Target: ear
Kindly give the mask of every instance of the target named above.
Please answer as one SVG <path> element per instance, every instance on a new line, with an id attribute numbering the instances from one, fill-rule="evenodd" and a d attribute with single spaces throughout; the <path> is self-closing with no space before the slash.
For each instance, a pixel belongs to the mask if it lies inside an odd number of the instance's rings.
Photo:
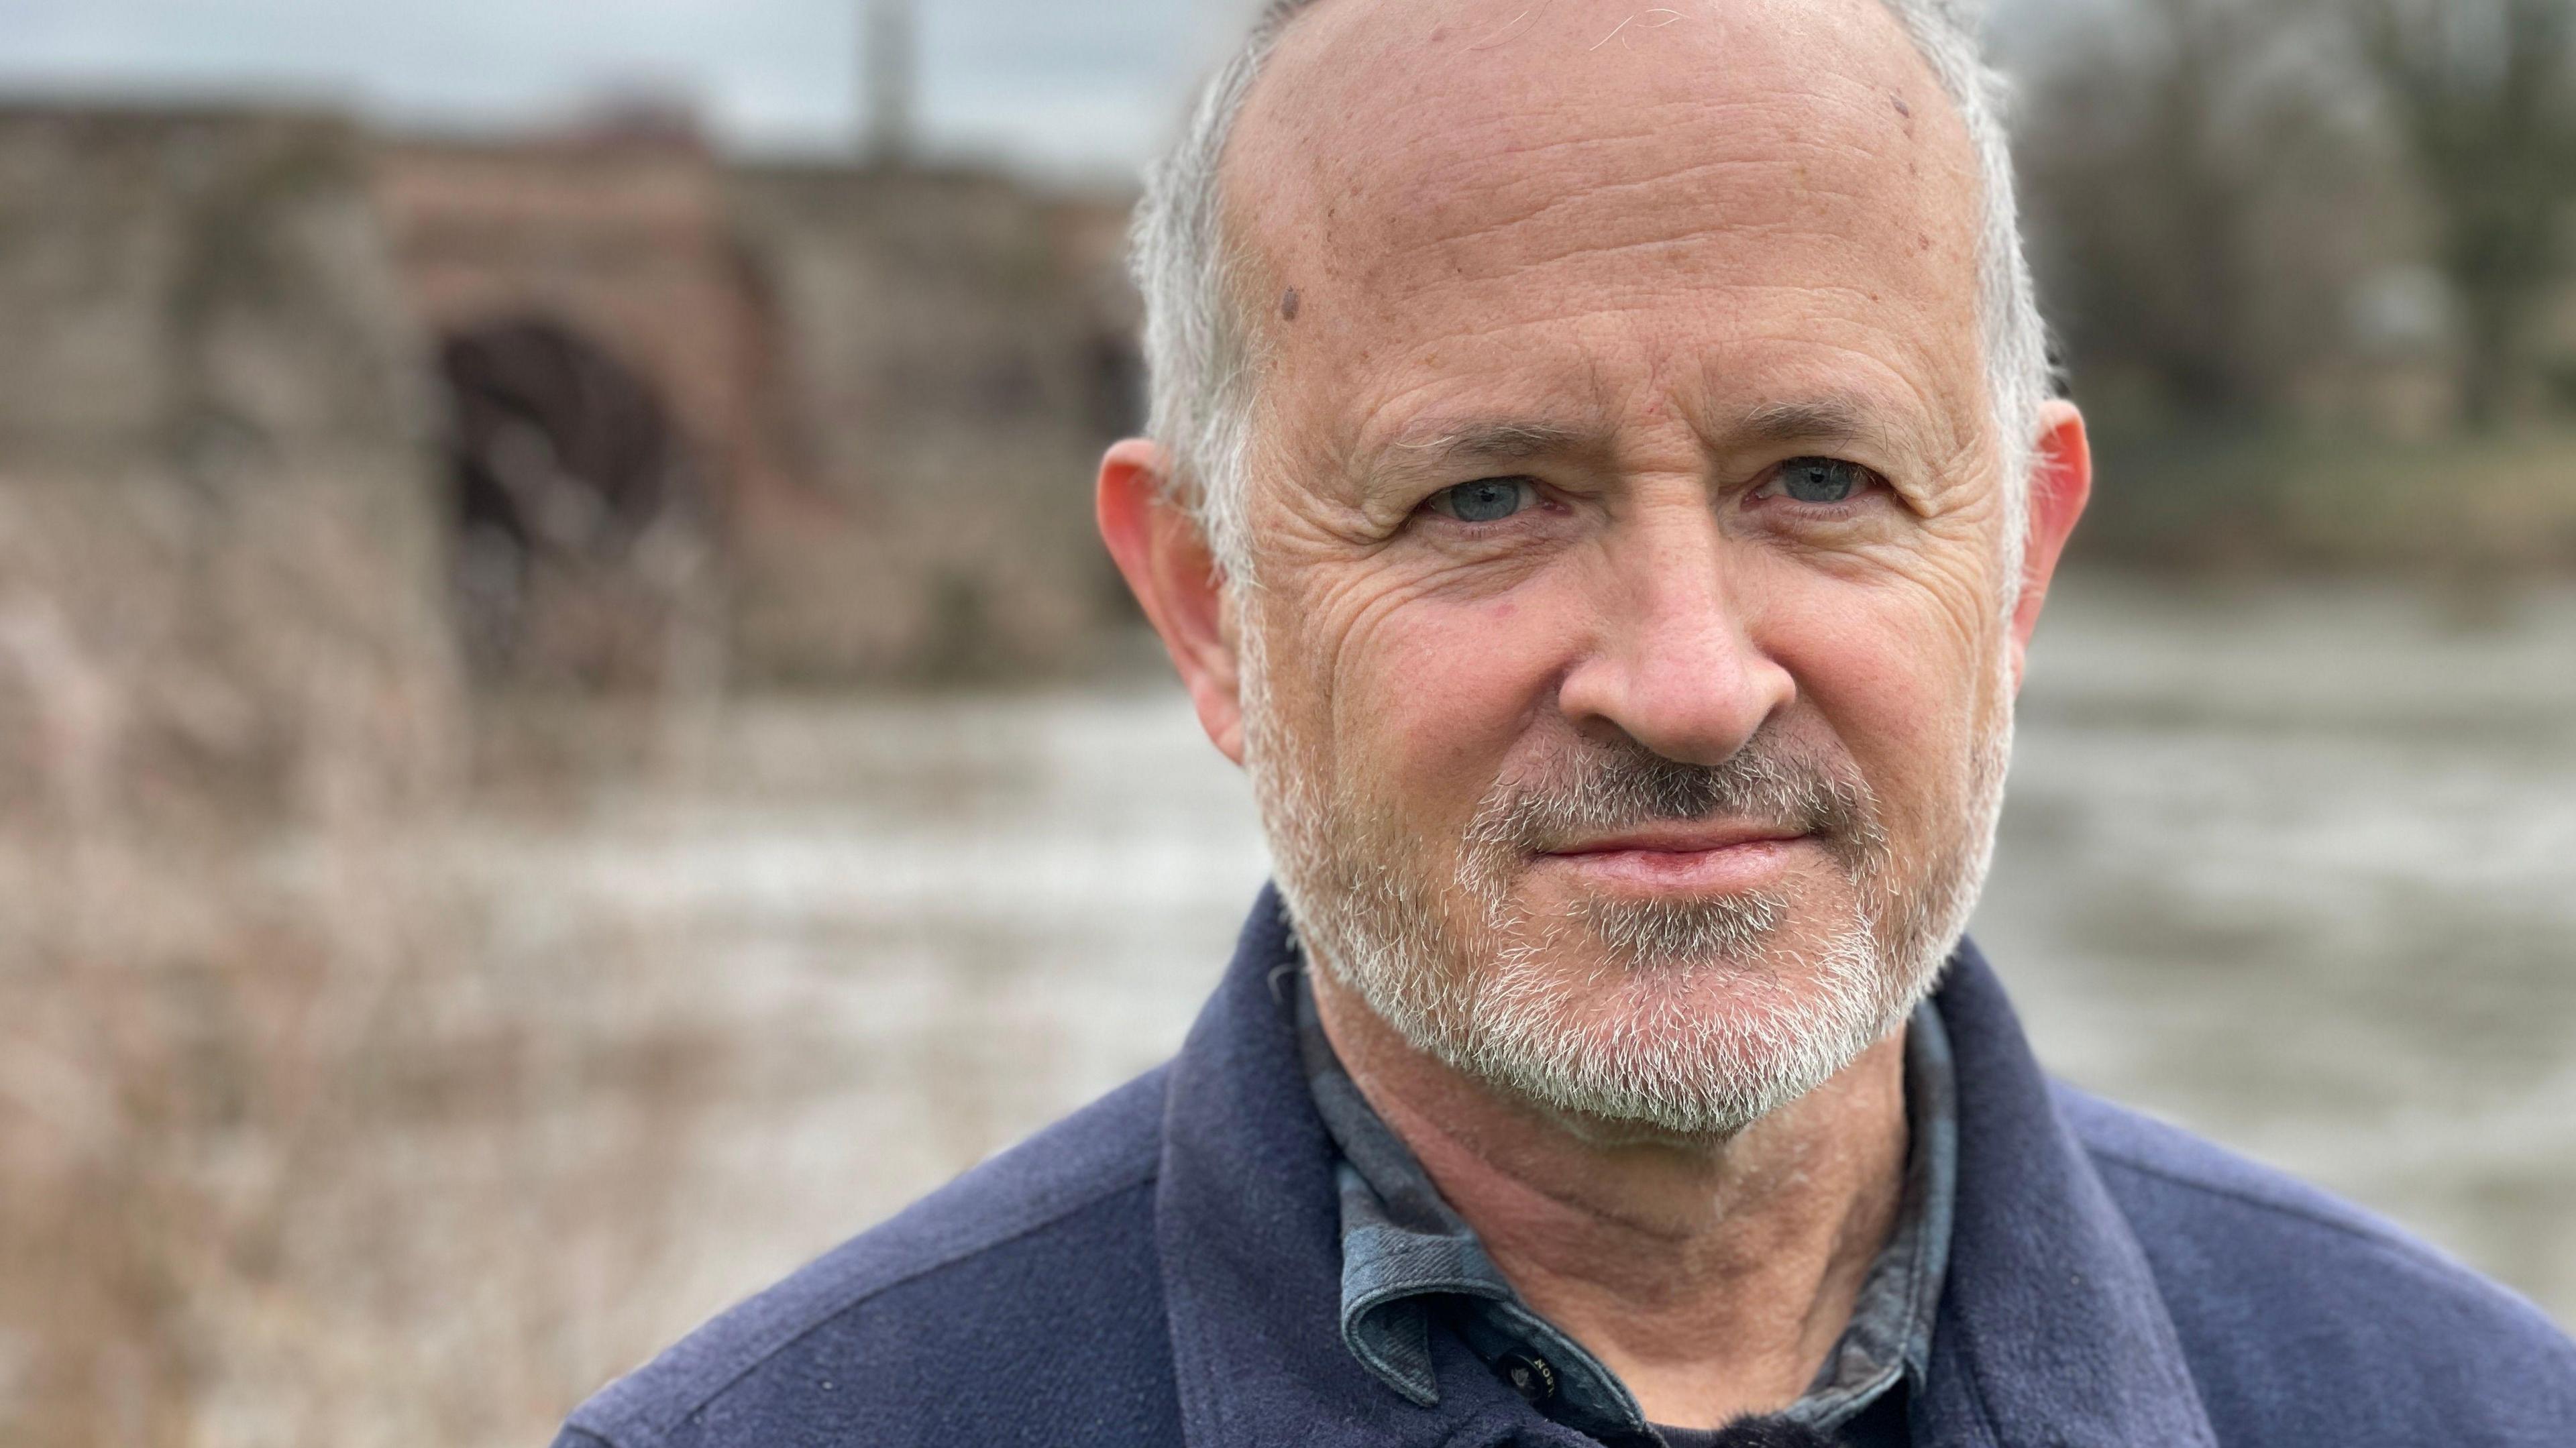
<path id="1" fill-rule="evenodd" d="M 1102 461 L 1096 492 L 1097 520 L 1103 539 L 1133 594 L 1167 648 L 1212 743 L 1237 765 L 1243 761 L 1239 658 L 1225 583 L 1195 520 L 1169 496 L 1169 458 L 1159 446 L 1144 439 L 1129 439 L 1113 445 Z"/>
<path id="2" fill-rule="evenodd" d="M 2014 686 L 2017 691 L 2026 670 L 2027 650 L 2058 563 L 2088 500 L 2092 481 L 2092 464 L 2084 419 L 2074 403 L 2054 399 L 2043 406 L 2031 480 L 2020 590 L 2010 626 Z"/>

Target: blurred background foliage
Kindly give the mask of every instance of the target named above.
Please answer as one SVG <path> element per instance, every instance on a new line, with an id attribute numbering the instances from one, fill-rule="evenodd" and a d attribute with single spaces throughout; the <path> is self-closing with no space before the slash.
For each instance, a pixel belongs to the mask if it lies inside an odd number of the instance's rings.
<path id="1" fill-rule="evenodd" d="M 2084 540 L 2099 555 L 2174 567 L 2293 563 L 2313 567 L 2554 567 L 2575 558 L 2568 445 L 2576 426 L 2576 292 L 2570 292 L 2569 202 L 2576 189 L 2576 12 L 2560 0 L 2134 0 L 2066 26 L 2027 68 L 2020 148 L 2044 297 L 2077 393 L 2095 419 L 2109 482 Z"/>
<path id="2" fill-rule="evenodd" d="M 1119 252 L 1133 166 L 1239 3 L 639 6 L 638 33 L 699 13 L 706 52 L 752 57 L 702 93 L 677 43 L 651 83 L 433 115 L 419 97 L 518 71 L 524 48 L 618 44 L 615 7 L 404 8 L 27 4 L 0 33 L 0 799 L 0 1439 L 32 1445 L 539 1442 L 570 1403 L 720 1305 L 1172 1046 L 1264 868 L 1241 788 L 1203 746 L 1090 533 L 1087 482 L 1100 446 L 1137 425 L 1140 376 Z M 2022 0 L 2000 7 L 2035 259 L 2069 387 L 2093 417 L 2103 480 L 2025 708 L 2022 763 L 1987 914 L 2052 1063 L 2396 1210 L 2565 1313 L 2576 1310 L 2575 972 L 2576 745 L 2576 0 Z M 354 94 L 278 85 L 255 61 L 318 35 L 346 42 Z M 865 66 L 808 66 L 815 33 Z"/>

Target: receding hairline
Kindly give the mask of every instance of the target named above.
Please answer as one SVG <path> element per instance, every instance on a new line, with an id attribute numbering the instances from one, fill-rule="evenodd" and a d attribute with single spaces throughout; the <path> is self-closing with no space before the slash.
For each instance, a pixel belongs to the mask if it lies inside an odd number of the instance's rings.
<path id="1" fill-rule="evenodd" d="M 1357 8 L 1348 0 L 1283 0 L 1287 14 L 1278 24 L 1228 125 L 1216 158 L 1214 218 L 1217 236 L 1218 288 L 1232 305 L 1237 324 L 1248 339 L 1275 337 L 1285 301 L 1294 280 L 1273 227 L 1263 228 L 1258 210 L 1275 194 L 1270 188 L 1249 188 L 1238 159 L 1244 135 L 1276 104 L 1283 49 L 1311 31 L 1314 14 L 1328 8 L 1345 14 Z M 1972 188 L 1985 185 L 1976 143 L 1963 109 L 1890 0 L 1846 0 L 1851 15 L 1874 16 L 1894 45 L 1888 56 L 1907 69 L 1915 92 L 1938 101 L 1950 124 L 1942 127 L 1941 141 L 1954 153 L 1947 159 Z M 1972 289 L 1982 293 L 1982 239 L 1974 190 L 1961 219 L 1967 233 Z M 1528 36 L 1530 8 L 1524 6 L 1512 17 L 1508 38 Z M 1913 132 L 1913 111 L 1900 101 L 1897 109 Z M 1491 40 L 1466 48 L 1469 53 L 1494 47 Z M 1264 18 L 1282 5 L 1265 7 Z"/>

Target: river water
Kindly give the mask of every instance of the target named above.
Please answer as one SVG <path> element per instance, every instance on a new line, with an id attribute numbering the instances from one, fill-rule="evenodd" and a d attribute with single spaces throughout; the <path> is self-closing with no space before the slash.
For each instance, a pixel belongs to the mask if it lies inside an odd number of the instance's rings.
<path id="1" fill-rule="evenodd" d="M 2576 590 L 2461 603 L 2393 588 L 2209 589 L 2098 581 L 2060 592 L 2036 647 L 1996 866 L 1975 930 L 2014 991 L 2042 1058 L 2071 1080 L 2175 1120 L 2380 1209 L 2576 1322 Z M 1073 692 L 894 700 L 766 700 L 731 706 L 697 770 L 604 788 L 573 811 L 498 815 L 463 828 L 450 856 L 485 904 L 491 947 L 559 1030 L 599 1032 L 681 1020 L 727 1044 L 674 1173 L 662 1249 L 581 1310 L 617 1319 L 577 1334 L 604 1372 L 1169 1052 L 1213 982 L 1266 865 L 1244 785 L 1204 741 L 1176 687 L 1141 683 Z"/>

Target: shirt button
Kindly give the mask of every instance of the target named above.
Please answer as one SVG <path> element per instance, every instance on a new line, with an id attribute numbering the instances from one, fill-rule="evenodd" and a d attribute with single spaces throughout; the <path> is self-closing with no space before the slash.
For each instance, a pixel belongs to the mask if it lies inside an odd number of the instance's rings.
<path id="1" fill-rule="evenodd" d="M 1543 1405 L 1555 1396 L 1557 1385 L 1556 1373 L 1543 1358 L 1524 1352 L 1507 1352 L 1495 1361 L 1495 1371 L 1525 1400 L 1534 1405 Z"/>

